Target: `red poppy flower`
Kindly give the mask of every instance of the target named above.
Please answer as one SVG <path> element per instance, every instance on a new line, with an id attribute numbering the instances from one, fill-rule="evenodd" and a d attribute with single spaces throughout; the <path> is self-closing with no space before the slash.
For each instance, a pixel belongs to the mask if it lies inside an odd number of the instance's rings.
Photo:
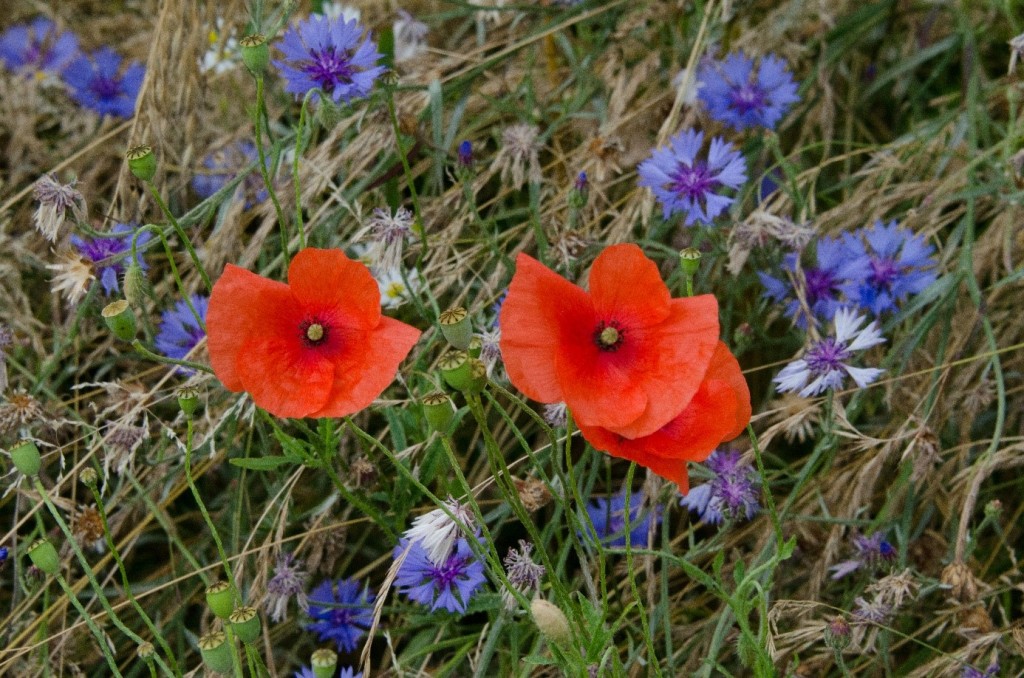
<path id="1" fill-rule="evenodd" d="M 287 286 L 229 264 L 211 292 L 206 322 L 208 351 L 215 374 L 230 391 L 248 391 L 256 404 L 277 417 L 341 417 L 365 408 L 393 381 L 398 367 L 421 335 L 418 329 L 381 315 L 379 287 L 367 267 L 336 250 L 306 249 L 298 253 L 290 263 Z"/>
<path id="2" fill-rule="evenodd" d="M 511 382 L 528 397 L 544 403 L 565 402 L 578 425 L 603 428 L 629 439 L 651 435 L 677 417 L 698 393 L 718 342 L 719 326 L 716 298 L 708 295 L 673 300 L 654 263 L 634 244 L 608 246 L 595 260 L 589 278 L 589 294 L 523 253 L 517 257 L 517 269 L 500 313 L 501 352 Z"/>
<path id="3" fill-rule="evenodd" d="M 735 438 L 743 432 L 751 416 L 751 410 L 749 390 L 738 363 L 723 342 L 718 342 L 709 367 L 697 392 L 683 411 L 666 425 L 650 435 L 632 439 L 628 439 L 605 428 L 579 425 L 581 433 L 595 448 L 638 463 L 677 483 L 684 494 L 688 489 L 687 461 L 704 461 L 720 443 Z"/>

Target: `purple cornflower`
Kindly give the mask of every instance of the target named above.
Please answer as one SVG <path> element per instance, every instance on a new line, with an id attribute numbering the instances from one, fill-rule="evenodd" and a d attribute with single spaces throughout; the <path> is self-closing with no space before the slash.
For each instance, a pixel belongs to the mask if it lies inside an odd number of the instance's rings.
<path id="1" fill-rule="evenodd" d="M 286 59 L 273 62 L 281 71 L 286 80 L 285 90 L 301 98 L 310 90 L 319 89 L 336 103 L 343 101 L 347 104 L 354 99 L 368 96 L 376 78 L 387 69 L 378 65 L 381 55 L 370 37 L 363 38 L 363 28 L 356 20 L 346 21 L 314 15 L 287 31 L 278 46 Z M 313 100 L 319 100 L 319 94 L 313 94 Z"/>
<path id="2" fill-rule="evenodd" d="M 91 55 L 81 55 L 66 67 L 63 75 L 65 82 L 71 87 L 71 95 L 79 104 L 100 114 L 129 118 L 134 114 L 136 99 L 141 88 L 146 68 L 139 62 L 132 62 L 122 70 L 122 57 L 109 47 L 101 47 Z"/>
<path id="3" fill-rule="evenodd" d="M 81 255 L 91 263 L 101 281 L 105 292 L 108 296 L 120 292 L 120 279 L 123 275 L 127 259 L 130 255 L 133 235 L 135 231 L 135 226 L 123 223 L 116 223 L 107 237 L 85 238 L 73 236 L 71 242 Z M 145 271 L 147 267 L 142 257 L 142 249 L 151 237 L 148 232 L 144 232 L 136 239 L 137 249 L 135 262 Z"/>
<path id="4" fill-rule="evenodd" d="M 816 248 L 816 265 L 802 268 L 804 286 L 802 290 L 806 308 L 799 300 L 790 277 L 799 280 L 796 274 L 799 254 L 789 252 L 783 260 L 782 268 L 785 275 L 781 279 L 764 272 L 757 272 L 762 284 L 765 288 L 764 296 L 777 304 L 785 304 L 784 315 L 794 320 L 798 327 L 805 330 L 808 325 L 808 308 L 814 321 L 830 321 L 842 305 L 839 297 L 845 280 L 843 272 L 850 259 L 850 253 L 839 239 L 825 237 L 818 241 Z"/>
<path id="5" fill-rule="evenodd" d="M 66 31 L 59 33 L 54 22 L 44 17 L 37 17 L 28 24 L 15 25 L 0 34 L 0 60 L 9 70 L 39 77 L 58 76 L 78 53 L 78 39 L 73 33 Z"/>
<path id="6" fill-rule="evenodd" d="M 496 328 L 499 326 L 499 322 L 501 309 L 508 295 L 508 289 L 505 289 L 499 296 L 495 302 L 491 307 L 491 310 L 494 315 L 494 319 L 491 324 L 491 326 Z"/>
<path id="7" fill-rule="evenodd" d="M 53 174 L 45 174 L 33 185 L 34 195 L 39 204 L 33 216 L 33 222 L 37 230 L 51 242 L 55 242 L 69 212 L 76 221 L 86 221 L 88 211 L 83 195 L 75 187 L 78 181 L 74 178 L 67 184 L 61 184 Z"/>
<path id="8" fill-rule="evenodd" d="M 586 509 L 598 538 L 603 545 L 609 547 L 626 547 L 626 489 L 625 485 L 619 492 L 608 498 L 597 498 Z M 647 544 L 652 518 L 659 525 L 661 521 L 660 510 L 651 511 L 645 507 L 646 497 L 642 491 L 635 491 L 630 494 L 629 520 L 630 524 L 629 540 L 632 547 L 641 547 Z"/>
<path id="9" fill-rule="evenodd" d="M 258 160 L 258 152 L 254 142 L 247 140 L 239 140 L 209 153 L 202 159 L 203 170 L 194 174 L 192 181 L 193 190 L 202 198 L 209 198 L 233 180 L 236 176 Z M 268 195 L 259 170 L 248 173 L 238 186 L 235 197 L 244 195 L 246 208 L 251 207 L 258 202 L 262 202 Z M 266 166 L 270 169 L 271 159 L 266 157 Z"/>
<path id="10" fill-rule="evenodd" d="M 463 140 L 459 145 L 457 149 L 457 159 L 460 166 L 464 168 L 472 168 L 474 161 L 472 143 L 468 140 Z"/>
<path id="11" fill-rule="evenodd" d="M 424 548 L 418 543 L 402 538 L 394 550 L 394 558 L 399 559 L 405 550 L 409 551 L 396 576 L 394 585 L 410 599 L 435 611 L 441 608 L 454 613 L 463 613 L 475 592 L 485 581 L 484 566 L 474 555 L 466 538 L 456 539 L 455 549 L 443 564 L 436 565 L 430 561 Z"/>
<path id="12" fill-rule="evenodd" d="M 295 560 L 293 555 L 288 552 L 279 556 L 276 561 L 272 577 L 267 585 L 267 598 L 266 605 L 271 619 L 274 623 L 287 619 L 287 607 L 290 600 L 295 598 L 300 608 L 304 611 L 308 609 L 308 599 L 305 593 L 305 586 L 309 575 L 301 569 L 302 563 Z"/>
<path id="13" fill-rule="evenodd" d="M 712 138 L 706 159 L 698 159 L 704 140 L 704 133 L 688 128 L 670 138 L 668 146 L 655 149 L 649 158 L 639 164 L 639 186 L 649 187 L 663 206 L 663 216 L 666 220 L 675 212 L 685 212 L 685 225 L 696 223 L 708 224 L 734 202 L 734 198 L 719 194 L 723 188 L 738 189 L 747 179 L 745 158 L 729 143 L 719 137 Z"/>
<path id="14" fill-rule="evenodd" d="M 848 280 L 843 289 L 850 300 L 877 316 L 896 309 L 898 303 L 924 290 L 936 280 L 934 249 L 922 236 L 916 236 L 909 229 L 901 228 L 894 220 L 885 225 L 879 220 L 869 229 L 862 229 L 858 232 L 844 235 L 844 244 L 849 253 L 846 264 L 841 271 Z"/>
<path id="15" fill-rule="evenodd" d="M 183 360 L 206 335 L 205 330 L 197 320 L 189 306 L 184 300 L 178 300 L 174 307 L 163 312 L 160 327 L 155 340 L 155 347 L 164 355 L 170 358 Z M 194 294 L 191 299 L 193 307 L 201 320 L 205 322 L 209 298 Z"/>
<path id="16" fill-rule="evenodd" d="M 354 669 L 350 667 L 345 667 L 340 669 L 340 672 L 336 678 L 362 678 L 363 674 L 362 672 L 356 673 Z M 294 674 L 294 678 L 316 678 L 316 675 L 311 667 L 304 667 Z"/>
<path id="17" fill-rule="evenodd" d="M 846 373 L 852 378 L 859 388 L 863 388 L 877 379 L 885 371 L 877 368 L 855 368 L 846 363 L 856 352 L 885 342 L 876 323 L 872 321 L 867 327 L 861 328 L 866 318 L 858 315 L 852 309 L 842 308 L 834 315 L 835 335 L 816 342 L 804 352 L 803 357 L 786 365 L 773 380 L 779 393 L 798 391 L 801 397 L 817 396 L 827 390 L 841 388 Z"/>
<path id="18" fill-rule="evenodd" d="M 698 73 L 698 79 L 703 85 L 698 95 L 714 119 L 739 131 L 749 127 L 762 126 L 772 130 L 793 103 L 798 102 L 797 86 L 784 60 L 771 54 L 762 57 L 756 69 L 754 61 L 742 52 L 728 54 L 723 61 L 705 60 Z"/>
<path id="19" fill-rule="evenodd" d="M 756 471 L 748 464 L 741 463 L 741 455 L 734 451 L 716 451 L 709 456 L 705 464 L 714 475 L 710 481 L 690 490 L 680 501 L 680 505 L 698 514 L 701 520 L 709 524 L 719 524 L 727 517 L 752 519 L 760 509 L 759 498 L 760 489 Z"/>
<path id="20" fill-rule="evenodd" d="M 8 557 L 9 553 L 9 549 L 6 547 L 0 547 L 0 564 L 5 563 Z"/>
<path id="21" fill-rule="evenodd" d="M 542 578 L 546 572 L 546 568 L 534 562 L 532 558 L 533 544 L 524 540 L 519 540 L 519 550 L 510 548 L 506 557 L 503 562 L 509 583 L 517 591 L 528 599 L 532 599 L 539 590 Z M 517 602 L 511 590 L 505 589 L 501 593 L 506 609 L 513 610 L 517 608 Z"/>
<path id="22" fill-rule="evenodd" d="M 428 559 L 433 565 L 442 566 L 447 562 L 458 539 L 462 538 L 464 529 L 459 525 L 465 526 L 470 533 L 474 530 L 475 520 L 469 504 L 464 504 L 450 496 L 444 501 L 445 509 L 438 508 L 417 517 L 403 535 L 405 539 L 416 543 L 425 550 Z"/>
<path id="23" fill-rule="evenodd" d="M 960 674 L 961 678 L 992 678 L 998 675 L 999 665 L 997 662 L 993 662 L 983 671 L 970 665 L 965 665 L 962 669 Z"/>
<path id="24" fill-rule="evenodd" d="M 861 568 L 874 570 L 884 563 L 890 562 L 895 559 L 897 554 L 895 548 L 886 540 L 883 532 L 876 531 L 870 537 L 859 534 L 855 535 L 852 540 L 855 552 L 855 558 L 841 562 L 830 568 L 832 580 L 837 580 L 849 575 Z"/>
<path id="25" fill-rule="evenodd" d="M 308 612 L 314 623 L 307 625 L 306 629 L 317 633 L 321 641 L 333 640 L 339 651 L 349 652 L 355 649 L 358 642 L 372 623 L 373 617 L 372 603 L 375 597 L 365 585 L 361 590 L 359 582 L 353 579 L 339 579 L 336 583 L 328 579 L 320 583 L 309 596 L 309 607 Z"/>

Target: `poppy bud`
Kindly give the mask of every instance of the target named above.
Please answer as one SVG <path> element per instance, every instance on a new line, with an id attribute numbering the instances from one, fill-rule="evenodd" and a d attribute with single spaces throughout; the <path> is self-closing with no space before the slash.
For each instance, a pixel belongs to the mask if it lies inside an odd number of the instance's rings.
<path id="1" fill-rule="evenodd" d="M 469 387 L 472 379 L 472 370 L 469 361 L 469 356 L 465 351 L 457 350 L 452 350 L 445 354 L 441 359 L 439 365 L 444 381 L 457 390 L 464 390 Z"/>
<path id="2" fill-rule="evenodd" d="M 470 357 L 469 362 L 471 373 L 470 383 L 465 390 L 470 393 L 481 393 L 487 382 L 487 371 L 486 364 L 478 358 Z"/>
<path id="3" fill-rule="evenodd" d="M 140 180 L 147 182 L 151 181 L 155 175 L 157 167 L 155 155 L 152 149 L 149 145 L 144 144 L 131 147 L 124 155 L 128 162 L 131 173 Z"/>
<path id="4" fill-rule="evenodd" d="M 261 34 L 251 34 L 240 39 L 239 44 L 241 48 L 241 54 L 243 63 L 254 77 L 259 78 L 266 72 L 269 62 L 269 50 L 266 37 Z"/>
<path id="5" fill-rule="evenodd" d="M 146 292 L 146 280 L 143 272 L 140 266 L 133 261 L 127 265 L 124 275 L 123 286 L 125 299 L 133 306 L 138 306 L 142 300 Z"/>
<path id="6" fill-rule="evenodd" d="M 149 662 L 152 660 L 155 654 L 155 647 L 150 641 L 145 641 L 137 646 L 137 656 L 144 661 Z"/>
<path id="7" fill-rule="evenodd" d="M 228 582 L 220 581 L 207 588 L 205 592 L 205 596 L 207 604 L 211 611 L 220 619 L 229 619 L 234 607 L 234 592 Z"/>
<path id="8" fill-rule="evenodd" d="M 429 426 L 434 430 L 443 433 L 447 432 L 453 419 L 453 412 L 451 400 L 446 394 L 438 391 L 424 396 L 421 400 L 425 417 Z"/>
<path id="9" fill-rule="evenodd" d="M 11 458 L 17 470 L 26 476 L 33 476 L 37 475 L 41 467 L 41 455 L 35 443 L 30 440 L 22 440 L 13 447 L 10 451 Z"/>
<path id="10" fill-rule="evenodd" d="M 315 110 L 315 118 L 320 125 L 326 130 L 330 130 L 337 126 L 340 121 L 346 117 L 345 112 L 342 108 L 338 106 L 329 98 L 321 98 Z"/>
<path id="11" fill-rule="evenodd" d="M 232 655 L 233 649 L 227 642 L 226 634 L 222 631 L 216 631 L 200 637 L 198 644 L 204 664 L 211 670 L 218 673 L 229 673 L 232 669 Z"/>
<path id="12" fill-rule="evenodd" d="M 700 251 L 692 247 L 688 247 L 679 252 L 679 256 L 680 264 L 684 273 L 688 277 L 692 277 L 699 271 L 701 255 Z"/>
<path id="13" fill-rule="evenodd" d="M 467 351 L 471 358 L 479 358 L 482 352 L 483 344 L 482 338 L 478 335 L 474 335 L 471 339 Z"/>
<path id="14" fill-rule="evenodd" d="M 134 315 L 127 300 L 122 299 L 108 304 L 101 313 L 109 330 L 120 340 L 130 342 L 134 340 L 136 333 L 136 327 Z"/>
<path id="15" fill-rule="evenodd" d="M 256 608 L 249 606 L 244 606 L 235 609 L 229 617 L 229 622 L 233 631 L 244 643 L 252 643 L 258 638 L 260 631 L 260 620 Z"/>
<path id="16" fill-rule="evenodd" d="M 98 480 L 98 474 L 96 470 L 90 466 L 88 466 L 79 473 L 79 480 L 85 485 L 90 488 L 95 488 Z"/>
<path id="17" fill-rule="evenodd" d="M 197 388 L 190 386 L 184 386 L 178 390 L 177 397 L 179 407 L 187 418 L 191 418 L 198 406 L 199 402 L 199 394 Z"/>
<path id="18" fill-rule="evenodd" d="M 463 351 L 469 348 L 472 338 L 472 329 L 468 314 L 464 307 L 453 307 L 441 313 L 438 321 L 442 333 L 450 344 L 456 348 Z"/>
<path id="19" fill-rule="evenodd" d="M 33 565 L 46 574 L 53 575 L 57 574 L 59 567 L 59 560 L 57 552 L 55 548 L 49 541 L 44 538 L 40 538 L 31 544 L 28 549 L 27 554 Z"/>
<path id="20" fill-rule="evenodd" d="M 571 633 L 568 621 L 564 613 L 555 605 L 541 598 L 535 598 L 531 604 L 531 611 L 535 624 L 543 636 L 549 641 L 561 647 L 568 645 L 571 640 Z"/>
<path id="21" fill-rule="evenodd" d="M 316 678 L 333 678 L 337 663 L 337 653 L 329 649 L 318 649 L 311 654 L 311 667 Z"/>

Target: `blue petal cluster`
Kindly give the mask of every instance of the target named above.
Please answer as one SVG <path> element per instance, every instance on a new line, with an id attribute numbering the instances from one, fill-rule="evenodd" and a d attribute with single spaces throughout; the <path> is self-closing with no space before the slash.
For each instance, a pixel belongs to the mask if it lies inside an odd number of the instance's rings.
<path id="1" fill-rule="evenodd" d="M 102 115 L 130 118 L 134 113 L 136 100 L 142 84 L 145 73 L 145 67 L 139 62 L 132 62 L 122 69 L 122 57 L 109 47 L 101 47 L 91 55 L 81 55 L 69 64 L 63 74 L 64 80 L 69 87 L 71 96 L 82 106 Z"/>
<path id="2" fill-rule="evenodd" d="M 100 279 L 105 292 L 108 296 L 120 292 L 120 280 L 125 270 L 126 260 L 130 253 L 135 226 L 123 223 L 116 223 L 108 236 L 92 238 L 72 237 L 71 243 L 83 257 L 92 263 Z M 146 232 L 140 235 L 137 240 L 136 262 L 144 271 L 147 267 L 141 254 L 142 248 L 150 239 L 150 234 Z"/>
<path id="3" fill-rule="evenodd" d="M 340 18 L 332 19 L 318 15 L 314 15 L 287 31 L 278 46 L 285 58 L 274 63 L 286 80 L 285 90 L 302 99 L 310 90 L 318 89 L 334 101 L 348 103 L 354 99 L 366 97 L 372 89 L 374 81 L 387 69 L 378 63 L 382 57 L 370 37 L 363 37 L 365 29 L 355 20 L 345 21 Z M 312 97 L 318 101 L 319 93 Z"/>
<path id="4" fill-rule="evenodd" d="M 716 451 L 710 455 L 705 463 L 714 475 L 710 481 L 692 489 L 680 501 L 680 505 L 697 514 L 702 521 L 709 524 L 720 524 L 726 517 L 752 519 L 760 510 L 759 496 L 760 488 L 756 471 L 748 464 L 741 463 L 741 455 L 734 451 Z"/>
<path id="5" fill-rule="evenodd" d="M 678 212 L 684 213 L 686 226 L 696 223 L 709 224 L 736 199 L 722 194 L 725 189 L 738 189 L 747 179 L 745 158 L 730 143 L 719 137 L 712 138 L 706 157 L 702 152 L 705 133 L 688 128 L 670 138 L 668 146 L 655 149 L 650 157 L 638 166 L 639 186 L 649 187 L 662 205 L 665 219 Z"/>
<path id="6" fill-rule="evenodd" d="M 430 607 L 431 611 L 442 609 L 455 613 L 464 613 L 468 603 L 477 590 L 485 581 L 484 566 L 474 555 L 467 540 L 463 538 L 458 539 L 451 554 L 442 565 L 435 565 L 429 558 L 425 549 L 416 541 L 411 542 L 403 537 L 394 550 L 394 558 L 400 558 L 405 550 L 409 551 L 395 579 L 394 585 L 411 600 Z"/>
<path id="7" fill-rule="evenodd" d="M 308 613 L 313 622 L 305 627 L 317 633 L 321 641 L 334 641 L 339 651 L 349 652 L 355 649 L 359 640 L 372 623 L 373 616 L 372 603 L 375 597 L 373 593 L 353 579 L 340 579 L 335 582 L 329 579 L 323 581 L 310 593 Z"/>
<path id="8" fill-rule="evenodd" d="M 254 143 L 248 139 L 237 141 L 206 154 L 202 161 L 202 170 L 194 174 L 192 181 L 193 190 L 202 198 L 209 198 L 234 179 L 239 173 L 258 161 L 258 152 Z M 268 195 L 261 175 L 257 170 L 249 173 L 239 185 L 235 197 L 244 196 L 246 209 L 266 199 Z M 270 170 L 271 158 L 265 157 L 266 166 Z"/>
<path id="9" fill-rule="evenodd" d="M 337 677 L 338 678 L 362 678 L 363 674 L 362 672 L 356 673 L 354 669 L 350 667 L 342 667 Z M 294 678 L 316 678 L 316 675 L 311 667 L 303 667 L 294 674 Z"/>
<path id="10" fill-rule="evenodd" d="M 78 38 L 69 31 L 59 32 L 54 22 L 44 17 L 38 17 L 29 23 L 12 26 L 0 35 L 0 60 L 7 69 L 29 75 L 42 76 L 46 75 L 59 76 L 78 53 Z"/>
<path id="11" fill-rule="evenodd" d="M 699 96 L 714 119 L 739 131 L 747 128 L 756 127 L 774 128 L 793 104 L 798 101 L 797 86 L 784 60 L 770 54 L 761 58 L 757 64 L 742 52 L 728 54 L 723 61 L 708 60 L 704 62 L 698 73 L 698 79 L 701 83 Z"/>
<path id="12" fill-rule="evenodd" d="M 602 544 L 609 547 L 626 547 L 626 520 L 627 510 L 625 485 L 619 492 L 608 498 L 598 498 L 587 506 L 587 512 L 593 525 L 597 537 Z M 631 492 L 628 513 L 630 523 L 629 540 L 631 547 L 638 547 L 647 543 L 652 521 L 657 525 L 661 522 L 661 510 L 643 510 L 645 495 L 641 492 Z"/>
<path id="13" fill-rule="evenodd" d="M 205 336 L 205 330 L 198 322 L 185 300 L 178 300 L 174 307 L 163 312 L 159 330 L 155 339 L 155 347 L 165 356 L 179 360 L 184 359 Z M 193 295 L 191 299 L 192 305 L 202 321 L 205 322 L 209 299 L 205 296 Z"/>
<path id="14" fill-rule="evenodd" d="M 839 239 L 825 237 L 817 242 L 815 264 L 802 268 L 804 285 L 803 294 L 806 307 L 799 301 L 794 289 L 792 280 L 796 279 L 798 255 L 794 253 L 786 254 L 782 266 L 784 277 L 777 278 L 765 272 L 757 272 L 765 289 L 764 296 L 774 302 L 785 306 L 784 314 L 793 320 L 802 330 L 807 328 L 809 318 L 829 322 L 843 305 L 841 299 L 845 278 L 843 271 L 848 261 L 846 248 Z"/>

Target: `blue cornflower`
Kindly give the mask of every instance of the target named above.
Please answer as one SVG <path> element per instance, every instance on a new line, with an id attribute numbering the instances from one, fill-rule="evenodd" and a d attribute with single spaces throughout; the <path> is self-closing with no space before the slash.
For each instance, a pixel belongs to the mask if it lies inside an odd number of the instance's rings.
<path id="1" fill-rule="evenodd" d="M 362 678 L 362 672 L 355 673 L 354 669 L 350 667 L 343 667 L 337 677 L 338 678 Z M 304 667 L 294 674 L 294 678 L 316 678 L 316 675 L 311 667 Z"/>
<path id="2" fill-rule="evenodd" d="M 884 225 L 879 219 L 870 229 L 862 229 L 854 234 L 844 234 L 844 243 L 849 253 L 846 265 L 842 269 L 844 276 L 849 280 L 842 289 L 853 302 L 877 316 L 896 309 L 898 303 L 924 290 L 936 280 L 934 249 L 922 236 L 916 236 L 908 229 L 899 227 L 895 220 Z"/>
<path id="3" fill-rule="evenodd" d="M 107 295 L 120 292 L 120 279 L 123 275 L 127 259 L 130 255 L 132 240 L 135 229 L 134 225 L 116 223 L 107 237 L 88 238 L 72 237 L 70 241 L 83 257 L 92 263 Z M 137 239 L 136 263 L 145 271 L 147 267 L 142 257 L 142 249 L 151 237 L 148 232 L 144 232 Z"/>
<path id="4" fill-rule="evenodd" d="M 454 550 L 442 564 L 436 566 L 429 558 L 425 549 L 419 543 L 402 538 L 394 550 L 394 558 L 399 558 L 408 547 L 409 552 L 401 566 L 393 584 L 412 601 L 431 607 L 431 612 L 441 608 L 454 613 L 463 613 L 475 592 L 485 581 L 484 566 L 474 555 L 466 538 L 456 539 Z"/>
<path id="5" fill-rule="evenodd" d="M 6 547 L 0 547 L 0 564 L 3 564 L 7 560 L 9 553 L 9 549 Z"/>
<path id="6" fill-rule="evenodd" d="M 191 185 L 198 196 L 205 199 L 213 195 L 231 181 L 242 171 L 258 160 L 258 152 L 254 142 L 247 140 L 240 140 L 208 153 L 202 160 L 203 170 L 194 174 Z M 257 171 L 251 171 L 240 184 L 236 192 L 236 197 L 244 195 L 246 208 L 252 207 L 255 203 L 263 201 L 268 195 L 261 174 Z M 271 167 L 271 158 L 265 157 L 267 169 Z"/>
<path id="7" fill-rule="evenodd" d="M 122 57 L 109 47 L 102 47 L 91 55 L 81 55 L 67 66 L 63 75 L 65 82 L 71 87 L 71 95 L 79 104 L 100 114 L 129 118 L 133 116 L 137 97 L 145 74 L 145 67 L 139 62 L 132 62 L 122 70 Z"/>
<path id="8" fill-rule="evenodd" d="M 993 662 L 983 671 L 970 665 L 965 665 L 962 669 L 960 674 L 961 678 L 992 678 L 998 675 L 999 669 L 999 665 L 997 662 Z"/>
<path id="9" fill-rule="evenodd" d="M 185 358 L 202 339 L 206 336 L 204 328 L 200 326 L 185 300 L 178 300 L 174 307 L 163 312 L 160 327 L 155 340 L 155 347 L 164 355 L 170 358 L 181 360 Z M 209 299 L 205 296 L 193 295 L 191 299 L 193 306 L 201 319 L 205 322 Z"/>
<path id="10" fill-rule="evenodd" d="M 598 538 L 603 545 L 610 547 L 626 547 L 626 489 L 625 485 L 619 492 L 608 498 L 597 498 L 586 509 Z M 639 547 L 647 544 L 652 518 L 656 524 L 661 524 L 661 510 L 645 510 L 645 496 L 642 491 L 630 493 L 629 519 L 630 523 L 629 539 L 631 547 Z"/>
<path id="11" fill-rule="evenodd" d="M 43 17 L 38 17 L 27 24 L 14 25 L 0 35 L 0 60 L 9 70 L 31 74 L 41 77 L 48 75 L 59 76 L 62 71 L 78 53 L 78 38 L 69 31 L 58 33 L 57 28 L 53 21 Z"/>
<path id="12" fill-rule="evenodd" d="M 350 652 L 356 648 L 358 640 L 363 636 L 371 624 L 373 617 L 372 602 L 376 596 L 366 587 L 360 588 L 360 583 L 353 579 L 339 579 L 336 583 L 329 579 L 320 583 L 310 594 L 308 613 L 315 623 L 307 625 L 306 629 L 318 633 L 320 641 L 333 640 L 339 651 Z"/>
<path id="13" fill-rule="evenodd" d="M 275 66 L 280 68 L 286 80 L 286 91 L 295 94 L 299 99 L 311 90 L 318 88 L 336 103 L 343 101 L 347 103 L 354 99 L 368 96 L 376 78 L 387 69 L 378 64 L 381 55 L 370 37 L 363 38 L 363 28 L 356 20 L 346 21 L 314 15 L 287 31 L 278 46 L 285 57 L 285 61 L 274 61 Z M 314 94 L 313 99 L 318 101 L 319 95 Z"/>
<path id="14" fill-rule="evenodd" d="M 745 158 L 729 143 L 719 137 L 712 138 L 706 159 L 698 159 L 704 140 L 704 133 L 688 128 L 670 138 L 668 146 L 655 149 L 650 157 L 638 165 L 639 185 L 649 187 L 662 204 L 665 220 L 678 211 L 685 213 L 685 224 L 701 223 L 708 224 L 734 202 L 734 198 L 719 194 L 723 188 L 738 189 L 747 179 Z"/>
<path id="15" fill-rule="evenodd" d="M 727 517 L 752 519 L 760 509 L 759 498 L 760 490 L 757 473 L 750 465 L 740 463 L 741 455 L 734 451 L 716 451 L 708 457 L 706 464 L 714 475 L 710 481 L 690 490 L 680 501 L 680 505 L 697 514 L 703 522 L 710 524 L 719 524 Z"/>
<path id="16" fill-rule="evenodd" d="M 832 580 L 838 580 L 862 568 L 874 570 L 883 564 L 890 562 L 896 558 L 897 552 L 890 542 L 886 541 L 884 532 L 876 531 L 870 537 L 859 534 L 855 535 L 852 540 L 855 552 L 855 558 L 841 562 L 830 568 Z"/>
<path id="17" fill-rule="evenodd" d="M 499 296 L 495 302 L 491 307 L 494 317 L 493 321 L 491 323 L 491 328 L 497 328 L 499 325 L 500 315 L 501 309 L 508 295 L 508 289 L 506 288 Z"/>
<path id="18" fill-rule="evenodd" d="M 758 126 L 773 128 L 785 114 L 793 103 L 799 100 L 797 86 L 783 59 L 770 54 L 762 57 L 756 69 L 754 61 L 741 52 L 728 54 L 723 61 L 706 60 L 699 70 L 698 79 L 703 84 L 698 95 L 714 119 L 737 130 Z"/>
<path id="19" fill-rule="evenodd" d="M 841 293 L 845 281 L 844 271 L 850 260 L 851 254 L 846 246 L 838 239 L 825 237 L 818 241 L 816 248 L 816 265 L 802 267 L 804 283 L 803 298 L 806 302 L 806 309 L 798 299 L 789 275 L 778 278 L 764 272 L 757 272 L 762 284 L 765 288 L 764 296 L 774 302 L 785 305 L 784 315 L 794 320 L 798 327 L 805 330 L 808 325 L 807 308 L 815 321 L 830 321 L 842 306 Z M 798 254 L 790 253 L 785 256 L 782 266 L 784 273 L 796 274 Z"/>
<path id="20" fill-rule="evenodd" d="M 474 162 L 473 150 L 471 141 L 467 140 L 463 140 L 459 145 L 457 149 L 457 159 L 460 166 L 466 168 L 470 168 L 473 166 Z"/>

